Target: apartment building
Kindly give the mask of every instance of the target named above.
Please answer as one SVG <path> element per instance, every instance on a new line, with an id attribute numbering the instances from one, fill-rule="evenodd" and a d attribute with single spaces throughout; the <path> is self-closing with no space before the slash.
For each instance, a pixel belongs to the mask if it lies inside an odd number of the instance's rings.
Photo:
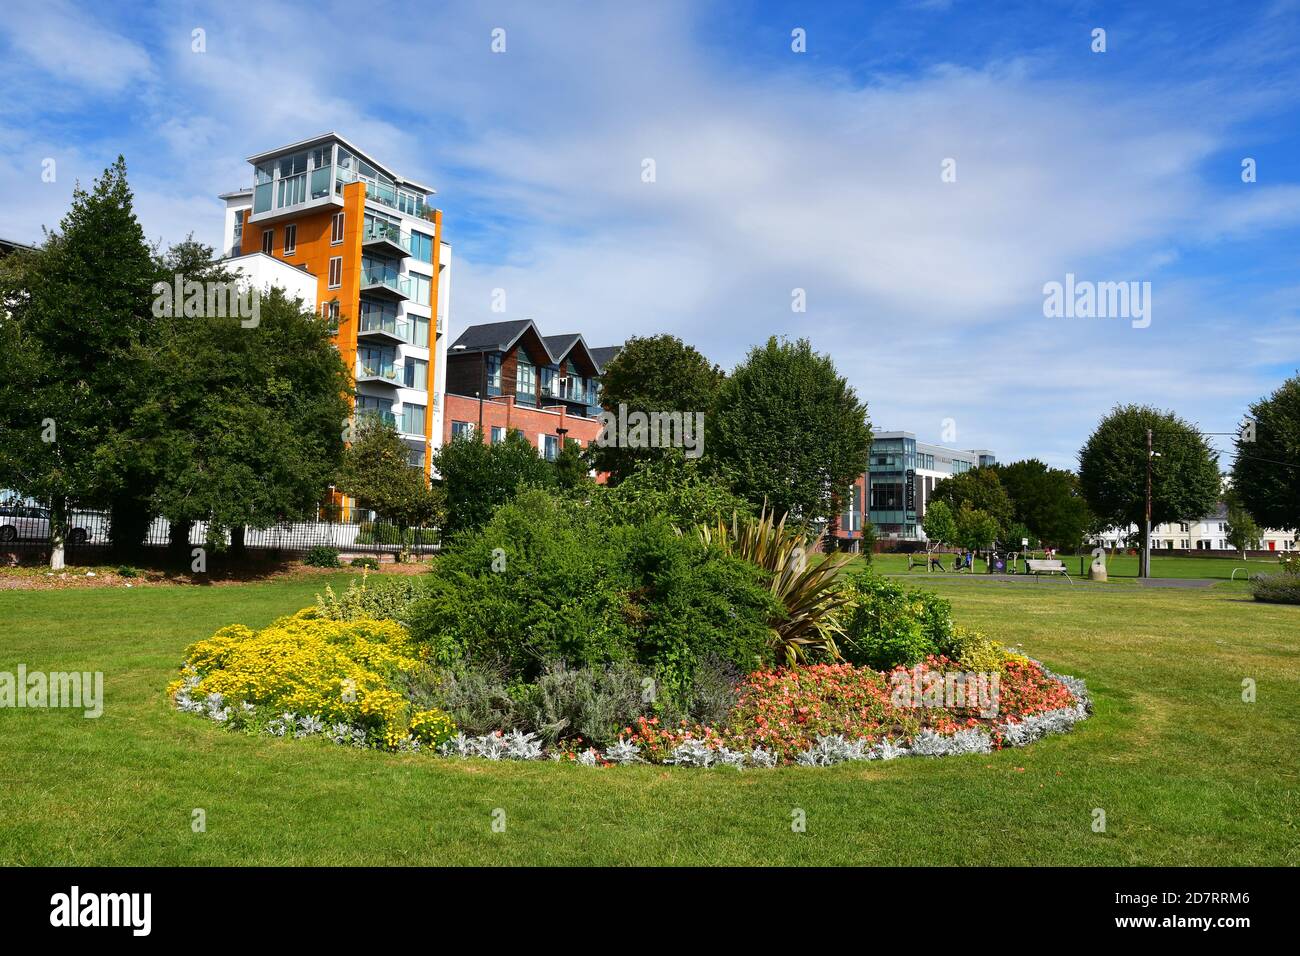
<path id="1" fill-rule="evenodd" d="M 253 186 L 220 195 L 226 204 L 224 250 L 231 266 L 257 284 L 277 284 L 300 296 L 334 325 L 336 346 L 355 375 L 357 414 L 378 417 L 394 425 L 408 446 L 410 464 L 431 476 L 431 454 L 443 440 L 443 393 L 446 371 L 446 325 L 450 301 L 451 246 L 443 240 L 441 211 L 429 204 L 434 189 L 401 175 L 334 132 L 249 156 Z M 285 265 L 309 278 L 297 292 Z"/>
<path id="2" fill-rule="evenodd" d="M 512 427 L 521 431 L 543 456 L 553 460 L 566 438 L 587 446 L 600 434 L 600 380 L 604 367 L 618 353 L 620 346 L 590 348 L 578 333 L 544 336 L 532 320 L 522 319 L 469 326 L 448 349 L 444 440 L 479 429 L 487 441 L 501 441 Z"/>
<path id="3" fill-rule="evenodd" d="M 1222 551 L 1236 553 L 1228 539 L 1228 513 L 1226 504 L 1220 500 L 1214 514 L 1194 520 L 1158 524 L 1152 526 L 1151 539 L 1153 549 L 1180 551 Z M 1300 547 L 1295 534 L 1289 531 L 1273 529 L 1261 529 L 1259 547 L 1255 552 L 1296 552 Z M 1135 524 L 1126 529 L 1109 528 L 1092 542 L 1108 548 L 1125 547 L 1141 539 L 1141 529 Z"/>
<path id="4" fill-rule="evenodd" d="M 847 491 L 835 533 L 844 548 L 855 551 L 859 545 L 865 520 L 872 523 L 878 540 L 899 542 L 920 542 L 926 540 L 921 525 L 927 504 L 937 484 L 952 475 L 996 463 L 996 455 L 989 449 L 958 450 L 919 441 L 913 432 L 889 431 L 874 434 L 867 473 L 859 477 Z"/>

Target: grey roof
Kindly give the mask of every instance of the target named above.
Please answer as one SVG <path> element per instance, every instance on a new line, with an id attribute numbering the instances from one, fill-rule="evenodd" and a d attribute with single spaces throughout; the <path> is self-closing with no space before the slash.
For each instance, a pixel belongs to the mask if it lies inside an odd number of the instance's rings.
<path id="1" fill-rule="evenodd" d="M 469 351 L 506 351 L 531 327 L 535 329 L 534 323 L 530 320 L 524 319 L 482 324 L 469 326 L 452 344 L 451 349 Z"/>
<path id="2" fill-rule="evenodd" d="M 505 351 L 514 346 L 525 333 L 531 329 L 538 337 L 551 362 L 557 365 L 579 345 L 590 358 L 592 364 L 599 373 L 608 361 L 621 350 L 621 346 L 615 346 L 592 349 L 587 346 L 581 334 L 576 333 L 542 336 L 533 321 L 525 319 L 482 324 L 468 327 L 451 345 L 451 350 L 464 352 Z"/>
<path id="3" fill-rule="evenodd" d="M 582 338 L 580 334 L 564 334 L 560 335 L 543 336 L 543 340 L 552 356 L 558 359 L 563 356 Z"/>
<path id="4" fill-rule="evenodd" d="M 11 252 L 9 251 L 20 250 L 34 251 L 36 247 L 23 243 L 11 240 L 0 238 L 0 251 Z"/>
<path id="5" fill-rule="evenodd" d="M 606 366 L 622 349 L 622 345 L 613 345 L 615 346 L 597 347 L 590 348 L 589 351 L 599 370 L 603 372 Z"/>

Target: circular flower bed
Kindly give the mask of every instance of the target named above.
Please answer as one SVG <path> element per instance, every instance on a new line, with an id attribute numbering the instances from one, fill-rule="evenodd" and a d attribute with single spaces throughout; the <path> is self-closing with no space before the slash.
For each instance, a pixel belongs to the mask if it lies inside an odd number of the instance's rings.
<path id="1" fill-rule="evenodd" d="M 799 665 L 754 671 L 740 680 L 731 705 L 713 723 L 662 720 L 652 704 L 623 727 L 615 741 L 595 747 L 578 735 L 558 735 L 548 746 L 537 731 L 506 727 L 477 736 L 458 733 L 452 716 L 411 691 L 413 676 L 429 671 L 426 651 L 411 641 L 406 628 L 392 620 L 330 620 L 308 608 L 258 631 L 234 625 L 191 647 L 180 678 L 168 688 L 177 707 L 242 732 L 292 738 L 319 737 L 355 747 L 494 760 L 567 760 L 586 765 L 661 764 L 694 767 L 770 767 L 786 764 L 826 766 L 848 761 L 985 753 L 1066 731 L 1089 714 L 1092 706 L 1083 681 L 1054 674 L 1036 661 L 1003 651 L 979 672 L 939 655 L 885 672 L 846 663 Z"/>

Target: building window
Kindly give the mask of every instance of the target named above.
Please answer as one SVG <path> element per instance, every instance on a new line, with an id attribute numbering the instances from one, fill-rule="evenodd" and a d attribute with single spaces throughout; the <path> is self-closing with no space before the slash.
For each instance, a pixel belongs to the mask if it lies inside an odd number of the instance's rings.
<path id="1" fill-rule="evenodd" d="M 331 229 L 331 245 L 336 245 L 342 243 L 344 239 L 344 232 L 345 212 L 340 212 L 333 215 Z"/>
<path id="2" fill-rule="evenodd" d="M 499 396 L 501 392 L 501 368 L 502 358 L 499 353 L 485 355 L 485 374 L 487 382 L 487 396 Z"/>
<path id="3" fill-rule="evenodd" d="M 518 402 L 528 404 L 536 404 L 536 384 L 534 374 L 534 365 L 520 358 L 517 365 L 516 386 L 516 398 Z"/>
<path id="4" fill-rule="evenodd" d="M 340 308 L 340 303 L 336 300 L 322 303 L 321 310 L 322 317 L 326 319 L 333 333 L 337 333 L 339 324 Z"/>
<path id="5" fill-rule="evenodd" d="M 426 406 L 409 403 L 404 403 L 402 417 L 402 431 L 411 434 L 424 434 Z"/>
<path id="6" fill-rule="evenodd" d="M 505 430 L 504 426 L 491 426 L 491 444 L 497 444 L 505 440 Z"/>
<path id="7" fill-rule="evenodd" d="M 414 257 L 426 263 L 432 264 L 433 238 L 412 229 L 411 236 L 411 252 Z"/>
<path id="8" fill-rule="evenodd" d="M 328 288 L 333 289 L 341 288 L 341 271 L 342 257 L 333 257 L 329 259 L 328 274 Z"/>
<path id="9" fill-rule="evenodd" d="M 555 435 L 545 434 L 541 436 L 542 440 L 543 455 L 547 461 L 555 461 L 559 453 L 559 438 Z"/>
<path id="10" fill-rule="evenodd" d="M 418 304 L 427 306 L 430 302 L 430 278 L 414 273 L 410 273 L 409 277 L 411 281 L 411 295 L 413 300 Z"/>
<path id="11" fill-rule="evenodd" d="M 285 257 L 293 255 L 296 251 L 296 224 L 288 224 L 285 228 L 284 253 Z"/>
<path id="12" fill-rule="evenodd" d="M 243 224 L 244 212 L 240 210 L 235 213 L 234 228 L 234 236 L 233 249 L 238 252 L 241 248 L 242 242 Z"/>
<path id="13" fill-rule="evenodd" d="M 262 252 L 268 255 L 272 255 L 274 246 L 274 228 L 264 230 L 262 234 Z"/>
<path id="14" fill-rule="evenodd" d="M 404 385 L 408 388 L 423 390 L 427 390 L 427 379 L 428 361 L 408 357 L 405 362 Z"/>
<path id="15" fill-rule="evenodd" d="M 453 421 L 451 425 L 451 432 L 453 440 L 459 438 L 469 438 L 473 432 L 473 426 L 470 422 Z"/>
<path id="16" fill-rule="evenodd" d="M 540 369 L 540 387 L 542 396 L 547 397 L 555 397 L 557 393 L 556 383 L 559 369 L 555 366 L 545 366 Z"/>
<path id="17" fill-rule="evenodd" d="M 407 314 L 407 340 L 413 345 L 421 347 L 428 347 L 429 341 L 429 329 L 430 319 L 426 317 Z"/>

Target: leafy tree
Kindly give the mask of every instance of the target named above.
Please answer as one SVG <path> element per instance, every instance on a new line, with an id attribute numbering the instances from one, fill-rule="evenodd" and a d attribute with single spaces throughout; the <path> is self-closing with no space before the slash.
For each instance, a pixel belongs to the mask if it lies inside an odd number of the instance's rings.
<path id="1" fill-rule="evenodd" d="M 337 486 L 345 494 L 355 498 L 361 506 L 375 511 L 380 519 L 396 525 L 399 530 L 427 525 L 436 521 L 439 509 L 440 494 L 431 489 L 422 470 L 409 464 L 409 449 L 393 425 L 372 416 L 363 416 L 357 428 L 355 438 L 343 453 Z"/>
<path id="2" fill-rule="evenodd" d="M 1014 521 L 1002 533 L 999 538 L 1007 550 L 1019 551 L 1023 548 L 1022 541 L 1028 541 L 1029 549 L 1037 549 L 1042 542 L 1028 527 L 1018 521 Z"/>
<path id="3" fill-rule="evenodd" d="M 1255 520 L 1267 527 L 1300 531 L 1300 374 L 1288 379 L 1269 396 L 1250 405 L 1250 415 L 1253 420 L 1253 442 L 1238 437 L 1232 472 L 1233 485 L 1243 506 Z"/>
<path id="4" fill-rule="evenodd" d="M 774 336 L 763 346 L 755 347 L 721 386 L 708 424 L 706 453 L 717 472 L 727 478 L 736 492 L 754 504 L 808 523 L 834 517 L 834 490 L 845 488 L 866 471 L 872 441 L 866 406 L 835 368 L 829 357 L 815 353 L 807 339 L 780 343 Z"/>
<path id="5" fill-rule="evenodd" d="M 74 503 L 84 507 L 109 505 L 117 495 L 132 493 L 133 465 L 118 437 L 125 427 L 143 381 L 141 343 L 149 341 L 155 330 L 150 307 L 150 290 L 157 268 L 134 213 L 124 160 L 120 157 L 87 191 L 77 185 L 69 212 L 38 253 L 6 271 L 11 281 L 20 267 L 22 288 L 4 290 L 10 313 L 5 320 L 0 375 L 6 382 L 0 412 L 4 448 L 0 453 L 0 482 L 48 503 L 51 511 L 52 567 L 62 567 L 68 508 Z"/>
<path id="6" fill-rule="evenodd" d="M 263 528 L 282 521 L 310 517 L 337 474 L 343 450 L 343 432 L 349 413 L 350 380 L 323 320 L 277 289 L 261 299 L 258 325 L 245 329 L 237 318 L 207 317 L 173 319 L 150 367 L 153 387 L 135 415 L 129 439 L 157 482 L 151 503 L 188 539 L 188 528 L 194 521 L 209 521 L 211 539 L 221 541 L 223 530 L 230 530 L 236 550 L 241 548 L 244 525 Z"/>
<path id="7" fill-rule="evenodd" d="M 1018 546 L 1023 537 L 1036 538 L 1049 545 L 1062 549 L 1073 550 L 1081 544 L 1093 521 L 1079 486 L 1077 476 L 1068 470 L 1051 468 L 1036 458 L 992 466 L 1012 503 L 1013 524 L 1019 524 L 1025 534 L 1008 525 L 1004 538 Z"/>
<path id="8" fill-rule="evenodd" d="M 1103 418 L 1080 452 L 1080 487 L 1092 512 L 1109 527 L 1143 526 L 1146 488 L 1146 430 L 1153 432 L 1153 450 L 1159 454 L 1152 459 L 1152 525 L 1201 517 L 1213 511 L 1220 491 L 1220 479 L 1215 457 L 1203 436 L 1192 426 L 1173 414 L 1145 406 L 1118 406 Z"/>
<path id="9" fill-rule="evenodd" d="M 629 412 L 679 411 L 685 413 L 709 413 L 725 374 L 694 348 L 672 335 L 663 334 L 649 337 L 634 337 L 628 340 L 603 372 L 601 399 L 603 407 L 615 415 L 624 404 Z M 596 470 L 608 472 L 610 484 L 616 484 L 632 473 L 639 463 L 663 456 L 664 449 L 635 449 L 598 445 L 593 450 Z"/>
<path id="10" fill-rule="evenodd" d="M 596 485 L 589 474 L 591 467 L 591 456 L 576 439 L 566 439 L 554 462 L 556 485 L 560 490 L 570 492 L 587 492 Z"/>
<path id="11" fill-rule="evenodd" d="M 941 547 L 947 544 L 955 543 L 958 539 L 958 532 L 955 518 L 949 505 L 944 500 L 936 500 L 932 497 L 926 508 L 922 523 L 922 527 L 927 537 L 933 545 Z"/>
<path id="12" fill-rule="evenodd" d="M 927 505 L 927 510 L 936 502 L 944 502 L 950 507 L 955 518 L 959 518 L 962 506 L 968 504 L 974 509 L 981 511 L 992 517 L 997 524 L 996 539 L 1011 523 L 1014 516 L 1013 504 L 993 467 L 974 468 L 936 483 Z"/>
<path id="13" fill-rule="evenodd" d="M 683 532 L 701 523 L 715 523 L 720 520 L 730 521 L 733 515 L 750 516 L 754 510 L 746 500 L 734 494 L 723 479 L 708 472 L 698 459 L 688 459 L 679 451 L 660 458 L 640 462 L 634 471 L 619 485 L 605 489 L 596 502 L 618 522 L 628 524 L 643 524 L 661 515 Z"/>
<path id="14" fill-rule="evenodd" d="M 1234 487 L 1225 496 L 1227 507 L 1227 521 L 1226 538 L 1229 544 L 1240 551 L 1243 560 L 1246 556 L 1246 551 L 1259 548 L 1263 536 L 1260 528 L 1244 506 L 1237 491 Z"/>
<path id="15" fill-rule="evenodd" d="M 498 507 L 510 501 L 522 487 L 551 488 L 556 482 L 556 468 L 541 457 L 520 431 L 511 428 L 504 440 L 493 444 L 485 443 L 477 430 L 466 436 L 458 436 L 434 453 L 432 461 L 434 469 L 441 475 L 446 499 L 446 518 L 444 524 L 444 541 L 463 532 L 484 527 Z"/>
<path id="16" fill-rule="evenodd" d="M 981 552 L 990 548 L 1001 532 L 997 519 L 986 511 L 973 507 L 969 501 L 964 501 L 955 517 L 957 544 L 973 552 Z"/>

